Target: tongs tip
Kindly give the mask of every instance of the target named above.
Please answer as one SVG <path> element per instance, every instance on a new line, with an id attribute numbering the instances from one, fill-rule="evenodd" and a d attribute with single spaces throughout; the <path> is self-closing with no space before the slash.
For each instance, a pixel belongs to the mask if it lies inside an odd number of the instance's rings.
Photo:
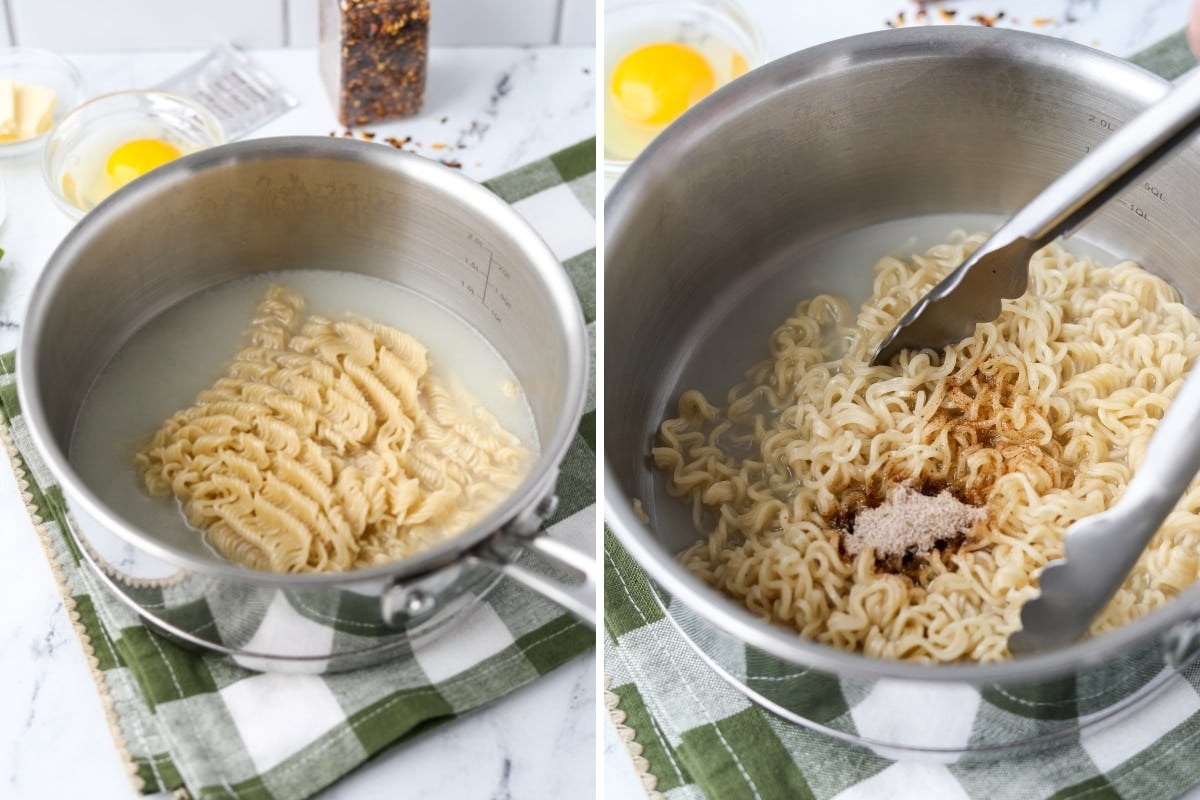
<path id="1" fill-rule="evenodd" d="M 1029 262 L 1038 244 L 1022 236 L 1014 236 L 1002 229 L 994 234 L 958 267 L 934 287 L 906 312 L 877 348 L 870 361 L 871 366 L 886 365 L 904 349 L 941 350 L 974 334 L 977 324 L 995 320 L 1002 311 L 1002 300 L 1019 297 L 1027 287 Z"/>

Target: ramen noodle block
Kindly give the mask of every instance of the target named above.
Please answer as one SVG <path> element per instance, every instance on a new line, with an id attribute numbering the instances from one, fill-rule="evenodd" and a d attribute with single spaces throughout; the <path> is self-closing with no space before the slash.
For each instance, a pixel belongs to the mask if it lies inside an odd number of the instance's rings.
<path id="1" fill-rule="evenodd" d="M 662 423 L 653 456 L 669 492 L 690 504 L 702 539 L 678 556 L 689 570 L 757 614 L 825 644 L 878 657 L 929 662 L 995 661 L 1008 658 L 1007 637 L 1019 627 L 1020 607 L 1036 590 L 1040 568 L 1063 553 L 1063 535 L 1074 521 L 1112 506 L 1142 462 L 1147 443 L 1200 350 L 1200 324 L 1168 284 L 1130 262 L 1105 267 L 1051 245 L 1033 257 L 1027 294 L 1004 302 L 1001 315 L 943 353 L 905 350 L 888 366 L 870 367 L 872 351 L 910 307 L 987 238 L 956 233 L 949 241 L 907 261 L 887 256 L 876 265 L 872 295 L 856 313 L 839 297 L 822 295 L 803 301 L 770 336 L 770 353 L 718 402 L 694 390 L 681 395 L 676 415 Z M 1167 602 L 1196 579 L 1200 560 L 1200 491 L 1194 482 L 1090 630 L 1093 635 L 1124 625 Z"/>
<path id="2" fill-rule="evenodd" d="M 363 319 L 304 316 L 302 296 L 273 284 L 258 305 L 243 346 L 214 385 L 200 393 L 193 405 L 169 417 L 135 458 L 147 490 L 154 495 L 175 495 L 188 521 L 224 556 L 252 568 L 282 572 L 339 571 L 404 558 L 462 531 L 495 507 L 523 479 L 530 452 L 473 399 L 430 374 L 426 348 L 400 330 Z"/>

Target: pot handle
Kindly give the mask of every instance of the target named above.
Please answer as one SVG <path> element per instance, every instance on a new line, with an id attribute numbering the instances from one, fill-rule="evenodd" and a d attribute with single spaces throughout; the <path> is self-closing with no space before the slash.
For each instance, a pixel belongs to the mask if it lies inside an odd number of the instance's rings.
<path id="1" fill-rule="evenodd" d="M 553 490 L 555 474 L 549 482 L 550 488 L 540 501 L 515 517 L 476 555 L 479 560 L 508 577 L 563 607 L 594 629 L 596 623 L 597 564 L 594 557 L 559 540 L 550 538 L 541 525 L 557 511 L 558 499 Z M 514 563 L 517 556 L 521 552 L 534 554 L 545 564 L 569 573 L 570 579 L 566 580 Z"/>
<path id="2" fill-rule="evenodd" d="M 551 538 L 543 533 L 523 540 L 520 546 L 527 551 L 535 554 L 543 561 L 569 572 L 577 578 L 577 582 L 567 583 L 509 561 L 503 562 L 497 566 L 503 574 L 565 608 L 591 627 L 596 626 L 596 563 L 594 559 L 581 551 L 563 542 Z"/>

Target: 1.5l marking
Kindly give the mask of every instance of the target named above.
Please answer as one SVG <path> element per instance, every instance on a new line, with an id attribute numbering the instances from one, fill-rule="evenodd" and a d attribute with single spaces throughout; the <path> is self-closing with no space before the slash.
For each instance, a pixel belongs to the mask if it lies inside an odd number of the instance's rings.
<path id="1" fill-rule="evenodd" d="M 479 299 L 481 303 L 489 312 L 495 322 L 503 324 L 501 310 L 512 310 L 512 303 L 507 293 L 500 285 L 500 279 L 510 279 L 509 269 L 495 261 L 493 252 L 480 236 L 468 230 L 466 238 L 484 252 L 478 257 L 464 255 L 464 263 L 482 280 L 482 284 L 470 282 L 466 279 L 460 279 L 461 285 L 470 295 Z M 486 261 L 481 257 L 486 253 Z"/>
<path id="2" fill-rule="evenodd" d="M 1135 187 L 1147 195 L 1153 197 L 1155 202 L 1167 204 L 1164 190 L 1157 184 L 1149 180 L 1145 180 Z M 1151 221 L 1150 213 L 1145 205 L 1140 205 L 1132 199 L 1120 198 L 1117 202 L 1140 219 L 1147 222 Z M 1118 129 L 1119 124 L 1093 113 L 1088 113 L 1088 123 L 1106 132 L 1104 136 Z M 1088 144 L 1083 146 L 1084 153 L 1092 152 L 1093 144 Z"/>

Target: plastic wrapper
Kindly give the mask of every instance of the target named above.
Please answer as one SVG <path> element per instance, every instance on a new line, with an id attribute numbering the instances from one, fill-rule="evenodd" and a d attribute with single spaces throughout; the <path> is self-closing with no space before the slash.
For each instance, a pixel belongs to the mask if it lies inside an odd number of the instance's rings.
<path id="1" fill-rule="evenodd" d="M 191 65 L 161 84 L 158 88 L 192 98 L 206 107 L 217 117 L 227 140 L 235 140 L 258 128 L 297 105 L 297 99 L 258 64 L 232 46 L 227 44 L 216 48 L 199 61 Z"/>

